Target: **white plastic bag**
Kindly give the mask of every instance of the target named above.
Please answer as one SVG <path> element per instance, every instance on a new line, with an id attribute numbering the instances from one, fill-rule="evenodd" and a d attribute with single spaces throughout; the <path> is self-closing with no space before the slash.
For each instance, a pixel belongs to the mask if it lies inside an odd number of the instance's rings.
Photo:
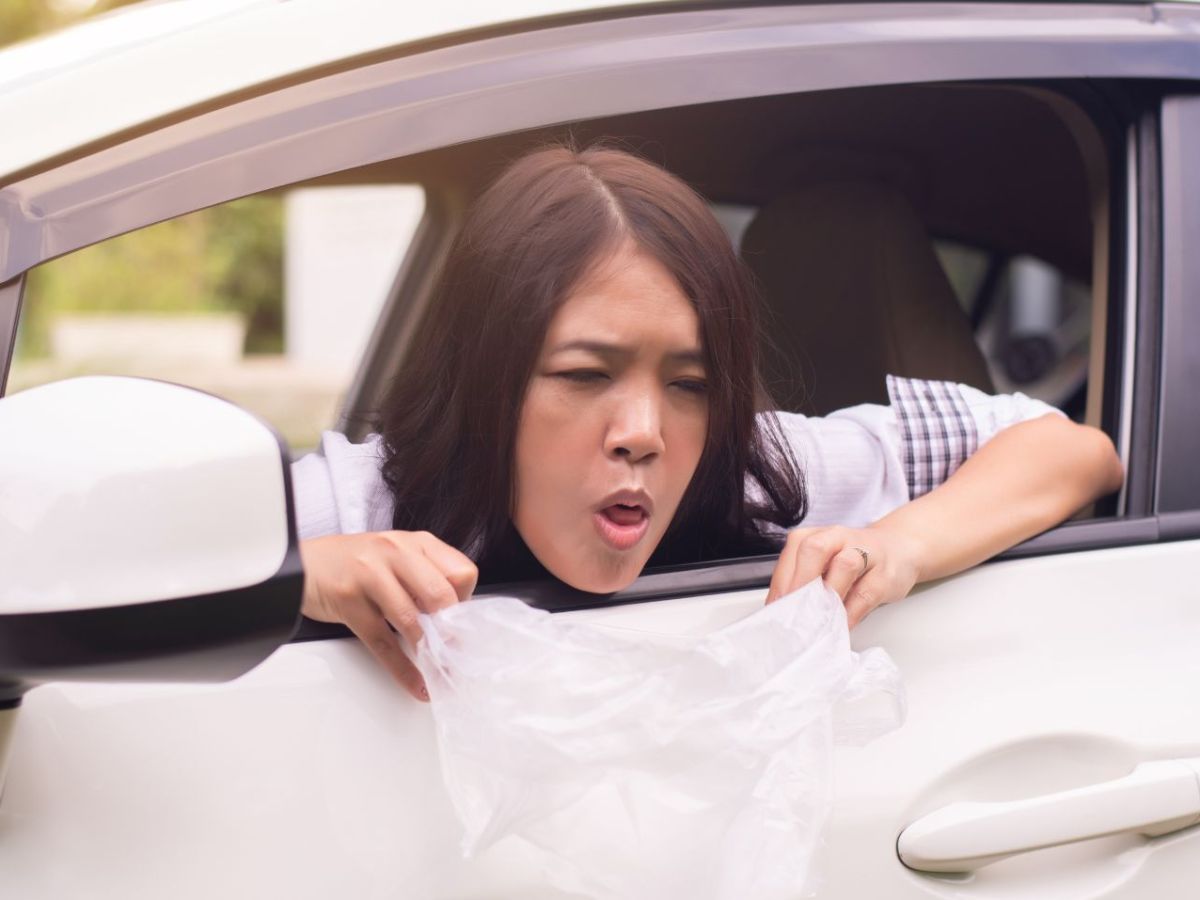
<path id="1" fill-rule="evenodd" d="M 842 601 L 818 580 L 722 630 L 702 637 L 655 640 L 652 636 L 569 622 L 510 598 L 476 599 L 423 618 L 417 661 L 430 692 L 446 785 L 465 830 L 463 852 L 469 857 L 510 833 L 525 839 L 549 855 L 548 877 L 560 888 L 600 900 L 794 900 L 810 885 L 810 861 L 829 811 L 832 748 L 835 742 L 860 743 L 899 725 L 904 715 L 900 678 L 888 656 L 877 647 L 858 655 L 850 650 Z"/>

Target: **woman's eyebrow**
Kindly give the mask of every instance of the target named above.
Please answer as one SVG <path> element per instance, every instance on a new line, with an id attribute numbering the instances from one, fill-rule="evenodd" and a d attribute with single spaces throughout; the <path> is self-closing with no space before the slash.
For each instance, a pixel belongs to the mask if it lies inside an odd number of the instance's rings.
<path id="1" fill-rule="evenodd" d="M 594 353 L 603 356 L 613 357 L 632 356 L 635 350 L 631 346 L 601 341 L 582 339 L 564 342 L 552 348 L 550 352 L 554 354 L 571 350 L 580 350 Z M 671 352 L 666 355 L 672 361 L 703 365 L 704 360 L 702 351 L 697 348 Z"/>

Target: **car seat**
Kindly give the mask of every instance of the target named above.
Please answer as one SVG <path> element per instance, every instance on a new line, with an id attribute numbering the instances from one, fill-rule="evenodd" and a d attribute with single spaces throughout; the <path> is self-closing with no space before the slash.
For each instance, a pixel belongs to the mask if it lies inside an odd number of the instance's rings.
<path id="1" fill-rule="evenodd" d="M 990 392 L 993 388 L 986 363 L 973 337 L 970 324 L 939 261 L 922 222 L 906 198 L 896 188 L 866 182 L 824 182 L 780 196 L 763 206 L 745 231 L 741 255 L 757 277 L 764 302 L 762 353 L 764 376 L 775 408 L 818 415 L 861 403 L 888 403 L 885 374 L 962 382 Z"/>

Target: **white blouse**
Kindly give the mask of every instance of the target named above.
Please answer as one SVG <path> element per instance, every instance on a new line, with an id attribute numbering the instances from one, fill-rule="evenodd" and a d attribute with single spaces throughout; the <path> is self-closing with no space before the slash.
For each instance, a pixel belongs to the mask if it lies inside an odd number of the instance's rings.
<path id="1" fill-rule="evenodd" d="M 760 413 L 775 417 L 804 474 L 810 507 L 803 524 L 863 527 L 946 480 L 962 462 L 998 432 L 1014 424 L 1049 414 L 1063 414 L 1049 405 L 1019 393 L 993 396 L 966 385 L 888 377 L 889 405 L 862 404 L 819 418 L 784 412 Z M 394 504 L 380 472 L 383 458 L 380 436 L 374 435 L 357 445 L 338 432 L 323 432 L 319 449 L 292 464 L 292 482 L 300 540 L 340 533 L 390 530 Z"/>

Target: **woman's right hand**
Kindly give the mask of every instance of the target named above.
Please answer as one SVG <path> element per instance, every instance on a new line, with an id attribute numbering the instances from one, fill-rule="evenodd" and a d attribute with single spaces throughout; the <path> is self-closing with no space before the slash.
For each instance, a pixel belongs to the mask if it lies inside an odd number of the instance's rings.
<path id="1" fill-rule="evenodd" d="M 388 625 L 394 626 L 413 651 L 422 634 L 418 618 L 420 612 L 432 613 L 469 598 L 475 587 L 478 574 L 475 564 L 465 555 L 427 532 L 391 531 L 329 536 L 302 541 L 300 549 L 305 575 L 302 613 L 312 619 L 345 624 L 400 684 L 421 701 L 429 698 L 421 675 Z"/>

